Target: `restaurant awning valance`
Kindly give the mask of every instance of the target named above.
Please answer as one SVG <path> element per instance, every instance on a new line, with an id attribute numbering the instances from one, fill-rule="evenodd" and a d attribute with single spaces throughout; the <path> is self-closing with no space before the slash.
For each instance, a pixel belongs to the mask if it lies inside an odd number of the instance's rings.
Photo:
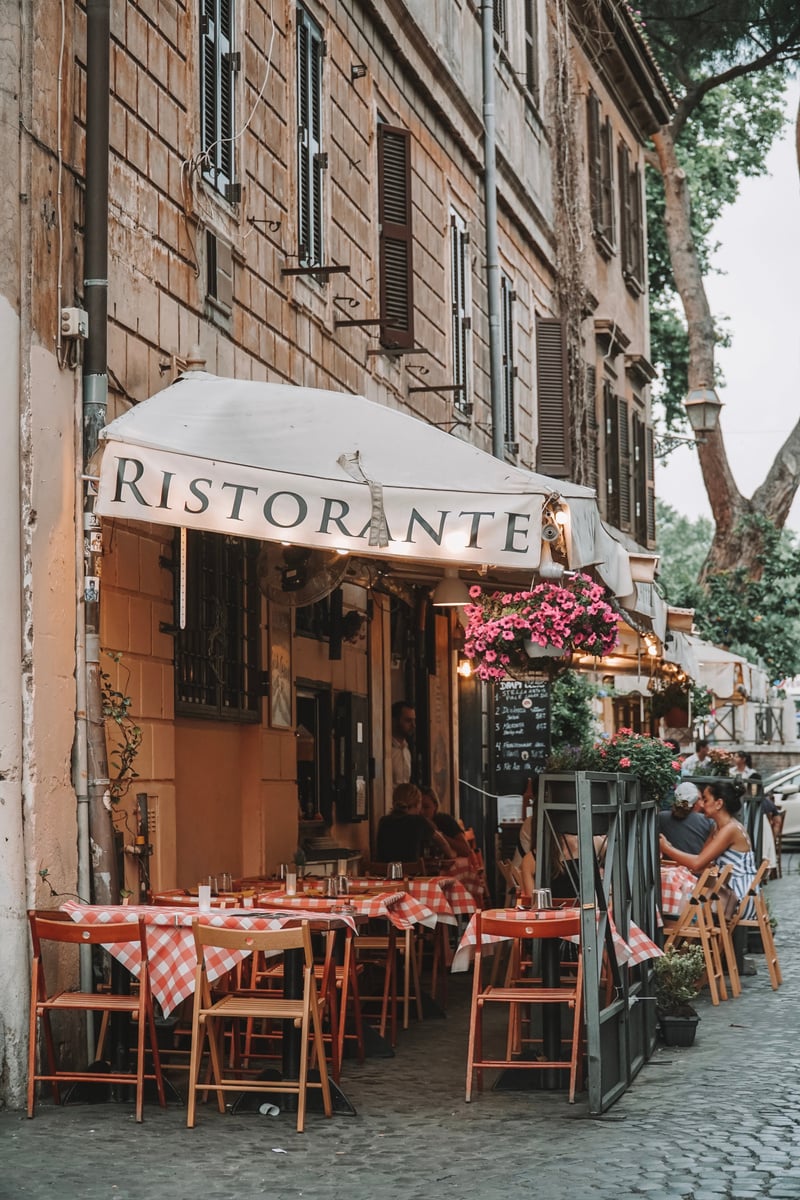
<path id="1" fill-rule="evenodd" d="M 532 570 L 540 563 L 542 521 L 548 501 L 560 508 L 569 564 L 573 569 L 598 564 L 597 544 L 604 536 L 593 490 L 510 466 L 470 444 L 413 417 L 360 396 L 287 385 L 221 378 L 193 371 L 109 424 L 101 433 L 103 448 L 96 510 L 97 514 L 376 556 L 472 567 L 491 566 Z"/>

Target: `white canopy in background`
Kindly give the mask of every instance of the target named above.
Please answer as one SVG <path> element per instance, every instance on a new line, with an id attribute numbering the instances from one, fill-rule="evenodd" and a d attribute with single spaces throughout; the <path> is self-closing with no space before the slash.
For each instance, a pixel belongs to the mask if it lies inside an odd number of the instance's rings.
<path id="1" fill-rule="evenodd" d="M 741 700 L 746 698 L 763 701 L 767 699 L 767 677 L 765 672 L 742 656 L 693 636 L 688 636 L 687 640 L 694 654 L 697 665 L 696 681 L 704 685 L 720 699 L 730 699 Z"/>
<path id="2" fill-rule="evenodd" d="M 97 514 L 396 559 L 419 560 L 468 567 L 494 566 L 532 571 L 540 561 L 542 517 L 545 500 L 556 492 L 568 511 L 565 534 L 570 568 L 595 566 L 614 591 L 631 582 L 625 551 L 603 530 L 593 490 L 512 467 L 483 451 L 420 420 L 360 396 L 278 384 L 221 378 L 194 371 L 110 423 L 101 433 L 103 450 L 96 510 Z"/>

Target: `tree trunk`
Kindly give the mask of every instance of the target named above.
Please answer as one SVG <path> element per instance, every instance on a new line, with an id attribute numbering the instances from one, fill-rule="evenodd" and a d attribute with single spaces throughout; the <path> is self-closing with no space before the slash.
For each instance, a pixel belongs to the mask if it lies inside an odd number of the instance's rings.
<path id="1" fill-rule="evenodd" d="M 751 578 L 758 579 L 763 571 L 760 558 L 764 545 L 762 528 L 765 521 L 780 529 L 785 523 L 800 482 L 800 420 L 776 456 L 764 482 L 749 500 L 740 493 L 730 468 L 720 426 L 696 441 L 703 479 L 715 524 L 715 535 L 701 575 L 701 582 L 709 575 L 743 566 Z M 653 138 L 665 190 L 665 226 L 676 287 L 682 301 L 688 329 L 689 350 L 688 379 L 690 390 L 714 385 L 716 333 L 691 227 L 689 193 L 685 173 L 678 162 L 672 128 L 665 125 Z"/>

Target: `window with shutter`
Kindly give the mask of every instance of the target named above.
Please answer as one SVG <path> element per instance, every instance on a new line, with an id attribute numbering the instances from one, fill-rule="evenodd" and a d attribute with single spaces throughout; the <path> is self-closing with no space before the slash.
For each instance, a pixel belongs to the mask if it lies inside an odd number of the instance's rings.
<path id="1" fill-rule="evenodd" d="M 599 246 L 607 256 L 613 253 L 616 233 L 615 220 L 613 160 L 613 134 L 609 118 L 603 119 L 600 102 L 591 90 L 587 98 L 587 130 L 591 212 L 594 234 Z"/>
<path id="2" fill-rule="evenodd" d="M 586 450 L 587 472 L 586 485 L 596 489 L 598 485 L 599 471 L 599 433 L 596 408 L 597 404 L 596 389 L 596 369 L 594 364 L 585 364 L 585 386 L 587 421 L 587 443 Z"/>
<path id="3" fill-rule="evenodd" d="M 501 324 L 504 436 L 506 448 L 515 451 L 516 435 L 515 392 L 516 369 L 514 355 L 514 306 L 516 295 L 510 278 L 503 273 L 501 277 Z"/>
<path id="4" fill-rule="evenodd" d="M 530 97 L 538 104 L 540 76 L 538 34 L 538 0 L 524 0 L 524 13 L 525 71 L 525 88 Z"/>
<path id="5" fill-rule="evenodd" d="M 638 295 L 645 291 L 644 226 L 642 180 L 640 167 L 631 168 L 630 154 L 625 144 L 621 142 L 618 155 L 619 168 L 620 210 L 621 223 L 620 236 L 623 276 L 629 289 Z"/>
<path id="6" fill-rule="evenodd" d="M 632 513 L 631 486 L 631 440 L 629 410 L 628 402 L 621 397 L 617 397 L 618 428 L 617 433 L 619 449 L 619 467 L 618 484 L 620 529 L 630 530 Z"/>
<path id="7" fill-rule="evenodd" d="M 213 302 L 214 308 L 221 310 L 223 315 L 230 316 L 233 300 L 233 255 L 231 243 L 219 237 L 210 231 L 206 231 L 206 296 Z"/>
<path id="8" fill-rule="evenodd" d="M 451 251 L 451 283 L 453 362 L 454 403 L 458 409 L 467 414 L 471 412 L 470 390 L 471 350 L 470 334 L 471 330 L 471 284 L 468 251 L 469 236 L 465 221 L 455 210 L 450 209 Z"/>
<path id="9" fill-rule="evenodd" d="M 494 31 L 501 41 L 502 45 L 507 47 L 507 0 L 493 0 L 493 9 Z"/>
<path id="10" fill-rule="evenodd" d="M 643 421 L 635 411 L 632 418 L 633 448 L 633 477 L 634 521 L 633 528 L 635 537 L 640 544 L 647 544 L 647 500 L 646 451 L 645 425 Z"/>
<path id="11" fill-rule="evenodd" d="M 618 431 L 618 416 L 616 400 L 612 384 L 608 381 L 604 381 L 603 387 L 604 445 L 604 460 L 606 483 L 606 497 L 605 512 L 606 520 L 612 525 L 620 527 L 620 491 L 619 486 L 620 464 L 620 453 Z"/>
<path id="12" fill-rule="evenodd" d="M 379 234 L 380 244 L 380 343 L 387 347 L 410 348 L 414 343 L 413 275 L 411 213 L 411 141 L 409 131 L 381 123 L 378 128 Z"/>
<path id="13" fill-rule="evenodd" d="M 557 319 L 536 317 L 537 428 L 538 432 L 536 465 L 539 472 L 558 477 L 569 477 L 571 470 L 571 454 L 569 424 L 566 339 L 563 323 Z"/>
<path id="14" fill-rule="evenodd" d="M 297 125 L 298 254 L 300 266 L 323 264 L 323 173 L 327 165 L 327 156 L 322 149 L 322 60 L 326 51 L 320 28 L 303 7 L 299 5 L 297 13 Z"/>
<path id="15" fill-rule="evenodd" d="M 202 176 L 230 201 L 239 200 L 238 186 L 234 182 L 234 77 L 239 65 L 239 55 L 233 52 L 234 0 L 202 0 L 200 24 L 200 79 Z"/>
<path id="16" fill-rule="evenodd" d="M 646 541 L 649 546 L 655 545 L 656 539 L 654 466 L 655 456 L 654 435 L 652 427 L 646 427 L 645 437 L 647 497 L 646 528 Z"/>

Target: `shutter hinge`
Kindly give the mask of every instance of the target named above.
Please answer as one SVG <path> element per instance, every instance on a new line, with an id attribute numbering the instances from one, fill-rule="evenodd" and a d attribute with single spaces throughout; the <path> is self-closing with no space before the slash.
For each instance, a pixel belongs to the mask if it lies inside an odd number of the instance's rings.
<path id="1" fill-rule="evenodd" d="M 225 53 L 222 57 L 223 66 L 232 74 L 241 70 L 241 53 L 238 51 Z"/>
<path id="2" fill-rule="evenodd" d="M 509 300 L 513 302 L 517 300 L 517 294 L 516 290 L 509 290 L 508 296 Z"/>
<path id="3" fill-rule="evenodd" d="M 317 53 L 320 58 L 326 58 L 328 53 L 327 40 L 322 39 L 317 42 Z"/>
<path id="4" fill-rule="evenodd" d="M 328 152 L 319 152 L 314 154 L 313 159 L 314 166 L 321 170 L 328 170 Z"/>
<path id="5" fill-rule="evenodd" d="M 209 29 L 209 18 L 207 13 L 203 13 L 200 18 L 200 30 L 201 36 L 207 36 Z"/>
<path id="6" fill-rule="evenodd" d="M 466 245 L 470 244 L 470 234 L 468 230 L 464 230 L 462 233 L 462 244 Z"/>
<path id="7" fill-rule="evenodd" d="M 467 330 L 471 330 L 472 325 L 470 316 L 464 316 L 461 321 L 462 329 Z"/>
<path id="8" fill-rule="evenodd" d="M 240 203 L 242 196 L 242 186 L 240 182 L 228 183 L 225 186 L 225 199 L 230 203 Z"/>

